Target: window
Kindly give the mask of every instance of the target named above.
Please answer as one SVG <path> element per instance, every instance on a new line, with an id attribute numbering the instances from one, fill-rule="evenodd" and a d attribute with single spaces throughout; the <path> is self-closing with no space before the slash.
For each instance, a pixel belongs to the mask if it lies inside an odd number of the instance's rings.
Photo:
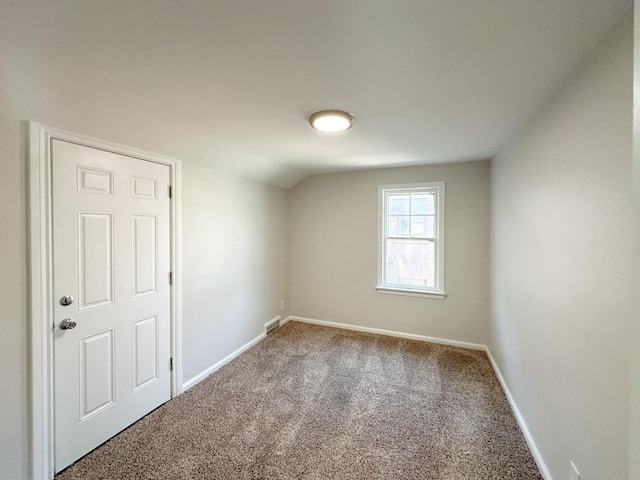
<path id="1" fill-rule="evenodd" d="M 427 183 L 379 186 L 380 235 L 379 239 L 378 282 L 377 290 L 382 293 L 392 293 L 444 298 L 444 182 L 429 182 Z"/>

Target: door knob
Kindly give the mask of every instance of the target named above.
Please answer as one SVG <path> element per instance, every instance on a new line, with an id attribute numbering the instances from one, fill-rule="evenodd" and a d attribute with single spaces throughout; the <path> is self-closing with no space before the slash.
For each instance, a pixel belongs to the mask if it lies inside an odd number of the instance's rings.
<path id="1" fill-rule="evenodd" d="M 66 330 L 75 328 L 77 324 L 73 319 L 67 318 L 63 320 L 62 320 L 59 326 L 60 326 L 61 329 Z"/>

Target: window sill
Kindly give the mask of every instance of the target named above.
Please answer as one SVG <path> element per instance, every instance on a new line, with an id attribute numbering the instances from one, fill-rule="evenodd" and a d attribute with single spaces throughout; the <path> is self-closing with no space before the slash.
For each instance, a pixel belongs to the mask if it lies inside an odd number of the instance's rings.
<path id="1" fill-rule="evenodd" d="M 397 295 L 417 297 L 437 299 L 441 300 L 446 298 L 447 294 L 443 292 L 425 292 L 413 290 L 387 287 L 376 286 L 376 292 L 384 294 Z"/>

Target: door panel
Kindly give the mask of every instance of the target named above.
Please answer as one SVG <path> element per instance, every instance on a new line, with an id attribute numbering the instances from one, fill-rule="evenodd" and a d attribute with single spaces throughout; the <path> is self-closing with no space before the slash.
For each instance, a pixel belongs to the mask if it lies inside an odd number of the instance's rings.
<path id="1" fill-rule="evenodd" d="M 80 165 L 76 168 L 78 169 L 77 179 L 78 185 L 78 192 L 82 193 L 108 195 L 113 195 L 113 176 L 114 172 Z"/>
<path id="2" fill-rule="evenodd" d="M 132 220 L 132 230 L 133 234 L 132 249 L 132 263 L 133 297 L 156 293 L 157 273 L 157 218 L 154 216 L 133 215 Z"/>
<path id="3" fill-rule="evenodd" d="M 153 199 L 157 198 L 157 181 L 154 179 L 140 177 L 131 175 L 131 196 L 135 198 L 144 198 Z"/>
<path id="4" fill-rule="evenodd" d="M 113 243 L 112 232 L 113 216 L 109 213 L 100 213 L 78 212 L 78 264 L 79 308 L 82 310 L 112 303 L 113 299 Z"/>
<path id="5" fill-rule="evenodd" d="M 170 398 L 170 231 L 169 166 L 158 164 L 54 139 L 52 143 L 54 314 L 54 368 L 55 468 L 58 472 Z M 76 325 L 74 329 L 62 329 L 60 323 L 63 319 L 72 319 Z M 57 300 L 70 294 L 76 301 L 64 307 Z"/>
<path id="6" fill-rule="evenodd" d="M 80 351 L 79 376 L 78 382 L 80 386 L 80 413 L 79 418 L 81 422 L 111 405 L 115 402 L 114 387 L 115 380 L 114 349 L 114 330 L 108 330 L 103 332 L 80 339 Z"/>
<path id="7" fill-rule="evenodd" d="M 133 376 L 134 380 L 133 390 L 135 391 L 158 379 L 158 353 L 157 334 L 158 320 L 157 315 L 134 322 L 133 329 L 133 362 L 134 372 Z"/>

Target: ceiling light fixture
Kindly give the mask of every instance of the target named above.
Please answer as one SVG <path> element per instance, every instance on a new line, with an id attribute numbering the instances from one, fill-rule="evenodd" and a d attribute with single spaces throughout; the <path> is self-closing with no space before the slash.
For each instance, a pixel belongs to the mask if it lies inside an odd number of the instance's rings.
<path id="1" fill-rule="evenodd" d="M 323 110 L 310 115 L 309 122 L 314 129 L 321 132 L 330 133 L 336 133 L 343 132 L 351 128 L 355 120 L 354 116 L 344 111 L 338 110 Z"/>

